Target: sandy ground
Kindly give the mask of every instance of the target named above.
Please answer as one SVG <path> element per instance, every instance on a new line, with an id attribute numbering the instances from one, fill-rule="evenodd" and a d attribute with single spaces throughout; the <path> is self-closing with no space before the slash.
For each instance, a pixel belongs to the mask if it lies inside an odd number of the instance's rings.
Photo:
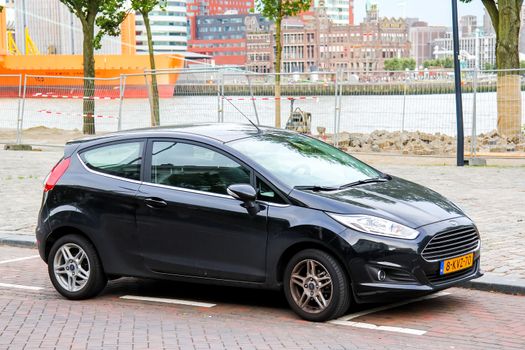
<path id="1" fill-rule="evenodd" d="M 55 145 L 59 146 L 63 145 L 68 141 L 73 139 L 80 138 L 84 136 L 79 130 L 66 130 L 54 128 L 49 128 L 41 126 L 23 130 L 22 139 L 22 143 L 34 145 Z M 16 130 L 10 129 L 0 129 L 0 143 L 12 143 L 16 141 Z"/>

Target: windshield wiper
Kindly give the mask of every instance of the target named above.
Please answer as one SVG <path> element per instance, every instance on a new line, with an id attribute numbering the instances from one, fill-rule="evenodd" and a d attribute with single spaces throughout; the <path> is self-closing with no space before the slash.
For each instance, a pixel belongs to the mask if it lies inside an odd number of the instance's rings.
<path id="1" fill-rule="evenodd" d="M 338 189 L 344 189 L 354 187 L 356 186 L 370 183 L 385 182 L 389 181 L 389 178 L 383 177 L 379 177 L 377 178 L 373 178 L 361 180 L 346 184 L 339 187 Z"/>
<path id="2" fill-rule="evenodd" d="M 314 185 L 310 186 L 295 186 L 294 189 L 300 190 L 304 190 L 317 192 L 322 191 L 335 191 L 341 189 L 338 187 L 333 187 L 325 186 Z"/>

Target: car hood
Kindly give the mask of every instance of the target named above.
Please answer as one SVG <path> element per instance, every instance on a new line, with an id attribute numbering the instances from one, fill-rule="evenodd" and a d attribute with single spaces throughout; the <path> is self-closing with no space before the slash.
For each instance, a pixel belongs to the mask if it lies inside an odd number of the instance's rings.
<path id="1" fill-rule="evenodd" d="M 290 194 L 291 198 L 308 207 L 333 213 L 348 214 L 362 214 L 383 217 L 410 227 L 415 228 L 436 222 L 454 218 L 466 215 L 456 205 L 441 195 L 425 187 L 397 177 L 392 177 L 390 181 L 366 184 L 338 191 L 326 191 L 314 192 L 294 189 Z"/>

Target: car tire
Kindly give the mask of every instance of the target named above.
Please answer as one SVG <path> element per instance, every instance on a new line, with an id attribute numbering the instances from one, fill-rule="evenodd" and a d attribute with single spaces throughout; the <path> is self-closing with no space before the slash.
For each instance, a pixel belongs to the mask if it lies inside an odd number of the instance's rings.
<path id="1" fill-rule="evenodd" d="M 67 235 L 57 240 L 53 245 L 48 256 L 48 273 L 54 287 L 61 295 L 69 299 L 76 300 L 87 299 L 98 295 L 105 287 L 107 283 L 107 278 L 104 272 L 102 265 L 95 248 L 87 239 L 79 235 Z"/>
<path id="2" fill-rule="evenodd" d="M 330 255 L 320 250 L 314 249 L 308 249 L 300 252 L 291 258 L 286 267 L 283 280 L 285 296 L 290 306 L 299 316 L 308 321 L 321 322 L 340 317 L 348 310 L 351 300 L 351 287 L 347 276 L 340 263 Z"/>

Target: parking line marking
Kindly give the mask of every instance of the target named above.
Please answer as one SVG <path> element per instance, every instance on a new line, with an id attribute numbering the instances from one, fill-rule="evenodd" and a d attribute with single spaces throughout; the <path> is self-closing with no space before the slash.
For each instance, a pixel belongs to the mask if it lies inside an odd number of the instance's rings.
<path id="1" fill-rule="evenodd" d="M 190 306 L 202 307 L 209 308 L 216 306 L 215 304 L 200 302 L 185 300 L 176 299 L 162 298 L 148 297 L 128 295 L 120 296 L 121 299 L 131 300 L 144 301 L 164 303 L 175 304 Z"/>
<path id="2" fill-rule="evenodd" d="M 2 283 L 0 283 L 0 288 L 10 288 L 17 289 L 32 290 L 37 291 L 45 289 L 42 287 L 29 286 L 12 284 Z"/>
<path id="3" fill-rule="evenodd" d="M 38 255 L 32 255 L 34 256 L 29 256 L 25 257 L 12 259 L 8 260 L 0 261 L 0 264 L 5 264 L 15 262 L 27 260 L 37 258 L 40 256 Z"/>
<path id="4" fill-rule="evenodd" d="M 368 323 L 357 322 L 349 321 L 344 321 L 335 320 L 329 322 L 331 323 L 346 326 L 375 330 L 394 332 L 406 334 L 416 335 L 421 336 L 428 332 L 422 330 L 407 328 L 387 326 L 379 326 L 374 324 Z"/>
<path id="5" fill-rule="evenodd" d="M 379 312 L 399 307 L 405 305 L 420 301 L 432 299 L 452 294 L 448 292 L 439 292 L 437 293 L 417 298 L 407 300 L 379 307 L 366 310 L 343 316 L 331 322 L 340 321 L 347 321 L 370 314 Z"/>

